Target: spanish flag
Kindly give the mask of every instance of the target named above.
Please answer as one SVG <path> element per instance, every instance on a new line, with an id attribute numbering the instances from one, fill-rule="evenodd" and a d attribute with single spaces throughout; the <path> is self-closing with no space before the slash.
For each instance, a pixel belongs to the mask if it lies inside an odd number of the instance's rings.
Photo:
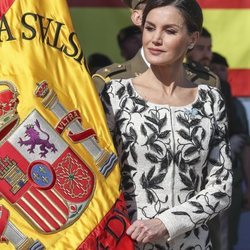
<path id="1" fill-rule="evenodd" d="M 0 5 L 0 141 L 0 249 L 53 249 L 57 250 L 66 249 L 133 249 L 133 241 L 125 234 L 129 223 L 123 198 L 119 188 L 120 182 L 120 174 L 114 147 L 107 126 L 101 103 L 84 64 L 85 60 L 71 21 L 66 0 L 1 0 Z"/>
<path id="2" fill-rule="evenodd" d="M 250 0 L 198 0 L 203 10 L 204 16 L 204 26 L 212 33 L 213 47 L 213 51 L 220 53 L 228 60 L 229 66 L 229 78 L 232 89 L 233 96 L 250 97 L 250 32 L 249 34 L 250 27 Z"/>

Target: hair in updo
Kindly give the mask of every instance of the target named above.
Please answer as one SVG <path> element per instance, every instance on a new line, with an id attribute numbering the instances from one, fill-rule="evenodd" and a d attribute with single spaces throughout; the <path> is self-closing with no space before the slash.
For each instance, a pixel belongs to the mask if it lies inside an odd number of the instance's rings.
<path id="1" fill-rule="evenodd" d="M 203 16 L 201 8 L 198 3 L 194 0 L 147 0 L 147 2 L 145 8 L 143 12 L 142 22 L 142 26 L 146 25 L 145 24 L 146 18 L 149 12 L 154 9 L 156 8 L 168 6 L 173 6 L 179 10 L 184 19 L 189 33 L 197 32 L 195 31 L 201 32 L 203 23 Z"/>

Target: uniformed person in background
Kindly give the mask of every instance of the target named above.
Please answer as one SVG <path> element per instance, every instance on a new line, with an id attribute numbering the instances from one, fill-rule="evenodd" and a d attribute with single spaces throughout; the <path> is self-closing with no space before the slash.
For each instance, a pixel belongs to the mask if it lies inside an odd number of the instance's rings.
<path id="1" fill-rule="evenodd" d="M 188 63 L 197 62 L 204 66 L 209 67 L 211 66 L 211 62 L 213 54 L 212 53 L 212 37 L 210 32 L 204 27 L 203 27 L 198 40 L 195 46 L 192 50 L 187 53 L 186 58 Z"/>
<path id="2" fill-rule="evenodd" d="M 120 49 L 120 53 L 123 58 L 127 61 L 133 58 L 142 46 L 142 32 L 140 27 L 134 25 L 130 25 L 120 30 L 117 36 L 117 41 Z"/>
<path id="3" fill-rule="evenodd" d="M 135 56 L 130 60 L 120 64 L 119 63 L 115 63 L 107 67 L 105 67 L 97 71 L 92 77 L 96 86 L 99 93 L 103 88 L 106 83 L 110 82 L 111 79 L 125 79 L 132 78 L 146 71 L 150 64 L 145 59 L 142 47 Z M 186 71 L 186 75 L 187 79 L 198 84 L 203 83 L 218 87 L 220 86 L 219 78 L 206 67 L 205 67 L 197 63 L 193 62 L 189 64 L 184 64 Z M 131 9 L 131 19 L 133 24 L 140 27 L 141 25 L 142 14 L 147 0 L 123 0 L 124 4 Z"/>

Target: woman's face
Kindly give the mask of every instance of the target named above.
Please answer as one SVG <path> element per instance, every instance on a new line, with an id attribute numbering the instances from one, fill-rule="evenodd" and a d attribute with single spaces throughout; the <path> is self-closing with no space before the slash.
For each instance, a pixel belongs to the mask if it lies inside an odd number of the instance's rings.
<path id="1" fill-rule="evenodd" d="M 167 65 L 171 65 L 177 62 L 182 63 L 189 46 L 196 42 L 196 35 L 198 38 L 198 32 L 189 35 L 184 19 L 178 9 L 173 6 L 166 6 L 153 9 L 148 13 L 143 30 L 143 43 L 144 51 L 146 58 L 150 64 L 155 65 L 162 66 Z"/>

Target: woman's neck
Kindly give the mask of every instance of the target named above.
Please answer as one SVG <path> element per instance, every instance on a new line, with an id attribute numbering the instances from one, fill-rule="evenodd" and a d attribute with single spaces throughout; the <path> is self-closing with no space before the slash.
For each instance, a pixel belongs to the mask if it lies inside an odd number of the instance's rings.
<path id="1" fill-rule="evenodd" d="M 133 84 L 137 92 L 141 97 L 150 102 L 158 104 L 167 104 L 173 106 L 183 106 L 190 103 L 195 99 L 197 92 L 197 85 L 194 84 L 188 81 L 185 76 L 186 76 L 185 70 L 182 64 L 178 67 L 160 67 L 152 66 L 144 73 L 134 79 L 133 80 Z"/>
<path id="2" fill-rule="evenodd" d="M 183 65 L 181 64 L 180 66 L 176 67 L 171 66 L 167 67 L 156 66 L 152 65 L 151 66 L 146 73 L 146 77 L 151 80 L 154 84 L 152 87 L 161 89 L 162 90 L 170 95 L 171 95 L 176 88 L 177 87 L 186 87 L 188 83 L 187 79 L 185 77 L 185 71 Z"/>

